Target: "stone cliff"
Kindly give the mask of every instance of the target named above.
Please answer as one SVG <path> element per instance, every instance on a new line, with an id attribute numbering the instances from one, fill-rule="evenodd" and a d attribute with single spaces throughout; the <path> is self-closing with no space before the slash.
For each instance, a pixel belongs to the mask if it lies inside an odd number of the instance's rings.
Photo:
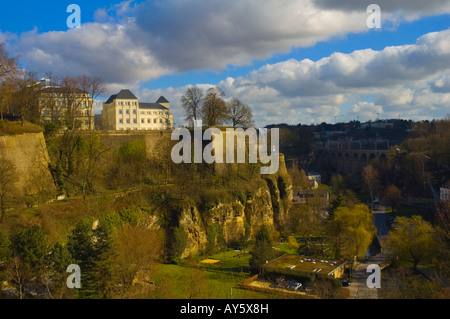
<path id="1" fill-rule="evenodd" d="M 280 155 L 280 169 L 277 174 L 264 177 L 264 183 L 243 201 L 242 199 L 235 199 L 231 201 L 220 201 L 209 208 L 199 208 L 192 200 L 184 200 L 182 204 L 176 204 L 177 208 L 172 207 L 172 227 L 177 226 L 183 228 L 187 235 L 187 241 L 181 256 L 183 258 L 205 252 L 209 240 L 214 240 L 214 245 L 221 239 L 227 244 L 241 245 L 254 236 L 264 224 L 269 230 L 282 231 L 289 213 L 290 206 L 292 201 L 292 186 L 284 164 L 284 157 Z M 214 236 L 207 233 L 211 229 L 215 230 Z M 170 227 L 166 231 L 171 232 Z"/>

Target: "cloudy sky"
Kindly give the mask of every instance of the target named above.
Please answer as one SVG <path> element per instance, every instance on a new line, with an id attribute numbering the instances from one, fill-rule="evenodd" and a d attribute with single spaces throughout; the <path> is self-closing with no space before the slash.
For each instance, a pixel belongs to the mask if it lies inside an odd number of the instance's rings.
<path id="1" fill-rule="evenodd" d="M 196 85 L 205 90 L 212 85 L 223 87 L 227 98 L 237 97 L 252 108 L 257 126 L 275 123 L 306 124 L 326 122 L 399 118 L 418 120 L 440 118 L 450 115 L 450 0 L 232 0 L 97 1 L 87 0 L 29 0 L 3 3 L 0 12 L 0 40 L 11 54 L 19 56 L 22 67 L 43 77 L 49 71 L 60 76 L 96 75 L 102 77 L 107 86 L 107 92 L 100 98 L 104 100 L 122 88 L 130 88 L 142 102 L 154 102 L 162 94 L 170 101 L 176 125 L 184 124 L 184 115 L 179 103 L 180 97 L 189 85 Z M 70 3 L 78 4 L 81 9 L 81 28 L 69 29 L 66 22 L 70 14 L 66 10 Z M 367 20 L 372 21 L 367 6 L 373 3 L 379 5 L 381 12 L 381 28 L 368 28 Z M 95 110 L 101 112 L 101 104 Z"/>

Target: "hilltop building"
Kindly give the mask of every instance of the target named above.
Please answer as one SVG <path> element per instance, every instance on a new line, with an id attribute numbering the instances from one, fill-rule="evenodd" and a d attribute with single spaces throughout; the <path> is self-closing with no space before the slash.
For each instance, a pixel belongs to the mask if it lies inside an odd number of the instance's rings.
<path id="1" fill-rule="evenodd" d="M 173 129 L 173 115 L 170 114 L 170 103 L 162 96 L 154 103 L 139 102 L 137 97 L 128 89 L 123 89 L 118 93 L 113 95 L 104 103 L 101 117 L 103 130 L 169 130 Z"/>
<path id="2" fill-rule="evenodd" d="M 60 87 L 62 86 L 52 84 L 49 79 L 42 78 L 40 82 L 36 83 L 42 87 L 39 92 L 38 99 L 38 107 L 35 109 L 39 112 L 38 117 L 41 122 L 62 123 L 67 127 L 74 128 L 80 128 L 85 130 L 94 128 L 93 103 L 92 97 L 86 92 L 74 87 Z"/>

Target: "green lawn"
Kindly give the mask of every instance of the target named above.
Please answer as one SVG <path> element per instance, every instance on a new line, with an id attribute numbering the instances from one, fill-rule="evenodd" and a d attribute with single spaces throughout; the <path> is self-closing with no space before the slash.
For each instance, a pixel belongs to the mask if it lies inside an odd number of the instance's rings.
<path id="1" fill-rule="evenodd" d="M 200 263 L 201 266 L 207 268 L 214 270 L 231 270 L 240 271 L 241 269 L 245 269 L 249 267 L 250 254 L 248 252 L 240 251 L 229 250 L 229 251 L 222 252 L 215 254 L 209 256 L 201 259 L 214 259 L 222 261 L 217 264 L 204 264 Z"/>
<path id="2" fill-rule="evenodd" d="M 228 299 L 231 297 L 234 299 L 263 299 L 272 298 L 272 296 L 262 293 L 236 288 L 237 284 L 249 277 L 250 275 L 246 273 L 239 273 L 224 271 L 217 271 L 205 269 L 201 270 L 192 267 L 169 264 L 163 264 L 158 268 L 159 276 L 166 279 L 171 290 L 168 296 L 174 299 L 186 299 L 190 298 L 193 282 L 201 286 L 204 293 L 200 298 L 215 299 Z M 196 276 L 201 276 L 204 275 L 207 283 L 198 281 Z"/>

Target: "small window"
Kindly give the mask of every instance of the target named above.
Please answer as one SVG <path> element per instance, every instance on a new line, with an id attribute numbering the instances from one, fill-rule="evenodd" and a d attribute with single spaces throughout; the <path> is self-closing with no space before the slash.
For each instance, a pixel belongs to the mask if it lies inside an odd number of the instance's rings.
<path id="1" fill-rule="evenodd" d="M 151 123 L 151 119 L 149 117 L 147 120 L 148 125 L 149 124 Z"/>
<path id="2" fill-rule="evenodd" d="M 129 124 L 130 124 L 130 119 L 126 119 L 126 123 Z"/>
<path id="3" fill-rule="evenodd" d="M 145 123 L 145 119 L 142 118 L 141 121 L 141 123 Z"/>
<path id="4" fill-rule="evenodd" d="M 136 124 L 137 124 L 137 119 L 133 119 L 133 123 Z"/>
<path id="5" fill-rule="evenodd" d="M 133 109 L 133 114 L 136 114 L 136 109 Z"/>
<path id="6" fill-rule="evenodd" d="M 153 123 L 157 123 L 157 119 L 155 117 L 153 120 Z"/>
<path id="7" fill-rule="evenodd" d="M 127 114 L 129 114 L 129 110 L 127 108 L 126 113 Z"/>
<path id="8" fill-rule="evenodd" d="M 123 119 L 119 119 L 119 123 L 122 124 L 123 124 Z"/>
<path id="9" fill-rule="evenodd" d="M 123 113 L 121 109 L 119 109 L 119 114 L 122 115 Z"/>

